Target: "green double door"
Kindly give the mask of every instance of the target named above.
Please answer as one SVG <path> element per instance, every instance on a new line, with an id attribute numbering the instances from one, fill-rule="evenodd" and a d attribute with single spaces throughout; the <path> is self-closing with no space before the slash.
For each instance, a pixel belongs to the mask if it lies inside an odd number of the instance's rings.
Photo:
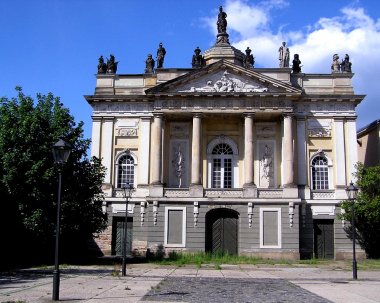
<path id="1" fill-rule="evenodd" d="M 314 221 L 314 254 L 315 258 L 332 259 L 334 258 L 334 220 L 327 220 L 319 219 Z"/>
<path id="2" fill-rule="evenodd" d="M 238 215 L 235 211 L 228 209 L 217 209 L 209 212 L 206 216 L 206 251 L 215 253 L 216 252 L 220 252 L 227 253 L 235 256 L 238 252 Z"/>
<path id="3" fill-rule="evenodd" d="M 112 248 L 112 255 L 122 256 L 123 252 L 123 246 L 125 226 L 125 218 L 123 217 L 115 217 L 114 216 L 113 221 Z M 126 253 L 127 255 L 131 255 L 132 246 L 133 228 L 133 223 L 132 218 L 128 218 L 127 227 L 127 240 L 126 249 L 127 247 Z"/>

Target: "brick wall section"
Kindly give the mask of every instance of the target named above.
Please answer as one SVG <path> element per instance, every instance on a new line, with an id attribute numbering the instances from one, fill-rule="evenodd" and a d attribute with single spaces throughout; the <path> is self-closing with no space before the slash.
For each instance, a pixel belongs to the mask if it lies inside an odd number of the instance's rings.
<path id="1" fill-rule="evenodd" d="M 112 226 L 107 226 L 107 227 L 103 232 L 98 234 L 94 234 L 94 239 L 99 248 L 105 256 L 106 255 L 111 255 L 112 234 Z"/>

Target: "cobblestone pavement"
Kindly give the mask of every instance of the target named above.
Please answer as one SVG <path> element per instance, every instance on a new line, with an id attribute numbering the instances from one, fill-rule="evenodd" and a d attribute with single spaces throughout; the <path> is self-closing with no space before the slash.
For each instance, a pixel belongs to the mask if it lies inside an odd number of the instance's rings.
<path id="1" fill-rule="evenodd" d="M 250 279 L 202 278 L 187 278 L 169 277 L 160 282 L 157 286 L 152 289 L 143 297 L 142 301 L 146 300 L 149 301 L 184 302 L 202 303 L 225 302 L 231 303 L 235 302 L 249 303 L 270 303 L 283 302 L 302 303 L 306 302 L 311 303 L 326 303 L 331 302 L 285 280 L 281 279 Z"/>
<path id="2" fill-rule="evenodd" d="M 127 276 L 122 277 L 120 273 L 120 266 L 84 266 L 70 267 L 62 270 L 60 288 L 60 300 L 66 303 L 113 303 L 194 302 L 211 303 L 218 302 L 227 303 L 270 302 L 277 303 L 281 302 L 304 303 L 330 302 L 343 303 L 373 303 L 380 302 L 380 271 L 373 270 L 359 271 L 359 279 L 354 281 L 351 272 L 337 268 L 291 267 L 275 266 L 262 267 L 251 265 L 223 265 L 218 269 L 206 265 L 199 268 L 192 266 L 179 267 L 173 266 L 162 266 L 151 264 L 128 264 Z M 9 302 L 45 303 L 51 302 L 52 292 L 52 269 L 26 269 L 9 273 L 0 273 L 0 303 Z"/>

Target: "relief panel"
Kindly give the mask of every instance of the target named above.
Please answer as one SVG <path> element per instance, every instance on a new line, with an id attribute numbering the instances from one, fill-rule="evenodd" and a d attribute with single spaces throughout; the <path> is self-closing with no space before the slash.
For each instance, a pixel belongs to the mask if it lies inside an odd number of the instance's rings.
<path id="1" fill-rule="evenodd" d="M 189 187 L 189 172 L 190 174 L 189 163 L 190 160 L 189 155 L 189 141 L 186 139 L 171 139 L 170 142 L 169 167 L 169 188 L 184 188 Z"/>
<path id="2" fill-rule="evenodd" d="M 276 173 L 277 169 L 276 160 L 276 147 L 275 140 L 258 140 L 257 145 L 257 149 L 258 149 L 257 153 L 259 158 L 259 182 L 258 186 L 261 188 L 272 188 L 276 187 Z"/>

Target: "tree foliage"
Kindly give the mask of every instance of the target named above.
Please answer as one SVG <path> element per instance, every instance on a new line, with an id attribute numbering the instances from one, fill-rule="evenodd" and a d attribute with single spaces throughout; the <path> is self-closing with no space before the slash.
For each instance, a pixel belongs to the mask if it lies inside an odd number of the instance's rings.
<path id="1" fill-rule="evenodd" d="M 342 202 L 342 208 L 346 211 L 342 216 L 343 219 L 351 222 L 352 216 L 352 207 L 355 206 L 355 226 L 359 242 L 366 252 L 368 257 L 375 258 L 380 258 L 380 249 L 379 251 L 380 243 L 380 166 L 370 167 L 365 167 L 359 162 L 356 167 L 357 169 L 356 176 L 359 189 L 358 195 L 354 205 L 348 201 Z M 352 234 L 352 230 L 348 231 Z"/>
<path id="2" fill-rule="evenodd" d="M 59 98 L 50 93 L 46 95 L 38 94 L 36 100 L 24 95 L 21 88 L 16 88 L 18 97 L 9 99 L 5 98 L 0 98 L 0 173 L 1 215 L 2 231 L 8 230 L 5 245 L 7 253 L 12 256 L 18 253 L 25 254 L 25 249 L 31 254 L 51 253 L 54 241 L 56 218 L 57 185 L 58 175 L 52 155 L 52 147 L 61 137 L 73 147 L 68 162 L 63 169 L 63 178 L 61 210 L 61 238 L 63 243 L 70 243 L 70 248 L 66 247 L 68 251 L 77 252 L 80 246 L 85 247 L 92 234 L 105 229 L 107 219 L 101 208 L 104 199 L 102 195 L 101 186 L 105 173 L 105 169 L 97 158 L 88 159 L 87 152 L 91 141 L 83 138 L 83 122 L 76 124 L 68 109 L 63 106 Z"/>

